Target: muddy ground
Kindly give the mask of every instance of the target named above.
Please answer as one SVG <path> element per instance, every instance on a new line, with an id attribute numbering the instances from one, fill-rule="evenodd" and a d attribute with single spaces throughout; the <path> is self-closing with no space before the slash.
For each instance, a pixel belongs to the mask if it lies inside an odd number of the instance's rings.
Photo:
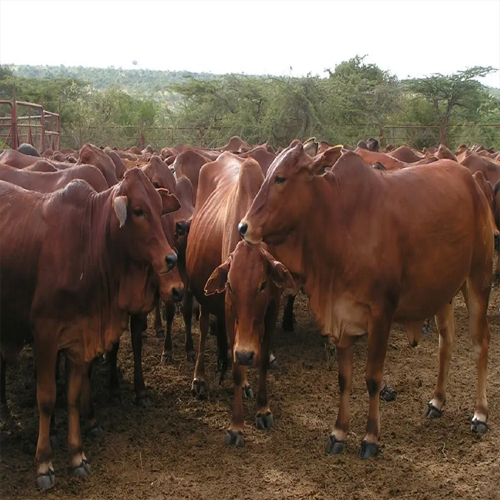
<path id="1" fill-rule="evenodd" d="M 492 334 L 488 382 L 490 413 L 490 432 L 481 439 L 470 433 L 470 422 L 474 409 L 476 382 L 474 359 L 467 327 L 467 313 L 462 299 L 457 299 L 456 314 L 458 328 L 450 374 L 448 398 L 442 418 L 431 422 L 422 417 L 432 393 L 437 369 L 438 337 L 435 326 L 416 349 L 409 348 L 404 332 L 396 326 L 391 333 L 384 375 L 397 390 L 397 401 L 381 404 L 381 454 L 373 460 L 361 461 L 357 454 L 365 430 L 368 398 L 364 378 L 366 338 L 356 344 L 353 392 L 351 398 L 351 429 L 347 448 L 341 456 L 325 456 L 325 446 L 336 416 L 338 397 L 336 360 L 327 362 L 323 342 L 303 297 L 296 301 L 297 324 L 295 333 L 276 332 L 274 348 L 280 367 L 269 374 L 269 391 L 275 426 L 270 432 L 258 431 L 254 426 L 255 401 L 245 401 L 246 443 L 242 450 L 224 446 L 224 431 L 229 422 L 232 402 L 231 375 L 219 387 L 215 361 L 215 337 L 209 336 L 207 376 L 210 386 L 209 401 L 196 401 L 189 392 L 194 368 L 185 359 L 180 318 L 174 324 L 174 363 L 167 366 L 160 365 L 161 342 L 150 328 L 144 343 L 144 375 L 150 390 L 152 404 L 148 409 L 134 405 L 133 368 L 129 333 L 124 335 L 120 351 L 120 361 L 124 377 L 121 388 L 121 402 L 108 398 L 106 367 L 101 365 L 92 378 L 97 416 L 105 433 L 99 441 L 84 440 L 84 448 L 92 466 L 92 476 L 83 481 L 69 476 L 66 438 L 67 416 L 62 397 L 55 412 L 59 428 L 59 447 L 55 450 L 56 487 L 46 495 L 35 490 L 34 454 L 37 432 L 37 414 L 31 350 L 23 351 L 19 364 L 8 368 L 7 384 L 10 415 L 3 417 L 0 424 L 0 490 L 2 499 L 48 498 L 123 499 L 327 499 L 500 499 L 500 323 L 499 319 L 500 293 L 496 287 L 492 294 L 489 317 Z M 257 372 L 250 372 L 249 380 L 255 389 L 257 383 Z M 199 336 L 195 323 L 195 342 Z"/>

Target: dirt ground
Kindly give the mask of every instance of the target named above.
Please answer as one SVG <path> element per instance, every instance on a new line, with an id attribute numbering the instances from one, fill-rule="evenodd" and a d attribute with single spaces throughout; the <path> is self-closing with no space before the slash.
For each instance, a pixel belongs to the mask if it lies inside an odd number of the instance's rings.
<path id="1" fill-rule="evenodd" d="M 254 428 L 255 401 L 244 401 L 246 425 L 245 448 L 227 448 L 224 444 L 224 431 L 229 423 L 232 403 L 232 387 L 230 373 L 220 387 L 215 371 L 215 337 L 209 336 L 207 374 L 210 390 L 209 401 L 196 401 L 189 392 L 194 368 L 185 359 L 179 314 L 174 326 L 174 363 L 168 366 L 160 365 L 161 343 L 150 329 L 144 343 L 143 367 L 152 402 L 148 409 L 134 405 L 133 366 L 129 333 L 124 335 L 120 351 L 120 361 L 124 377 L 121 389 L 121 401 L 108 399 L 106 366 L 102 365 L 93 376 L 95 408 L 105 435 L 97 441 L 84 440 L 84 449 L 92 464 L 92 475 L 85 480 L 70 478 L 66 443 L 67 415 L 63 400 L 57 405 L 56 418 L 59 429 L 59 447 L 54 450 L 56 487 L 45 495 L 35 490 L 34 456 L 38 422 L 31 350 L 23 351 L 18 365 L 8 367 L 7 386 L 10 413 L 0 422 L 0 490 L 2 499 L 48 498 L 117 499 L 327 499 L 500 499 L 500 322 L 499 318 L 500 292 L 496 287 L 492 294 L 489 316 L 492 338 L 490 347 L 488 389 L 490 414 L 488 434 L 481 439 L 470 433 L 470 422 L 474 409 L 476 382 L 474 357 L 467 329 L 467 314 L 462 299 L 457 299 L 456 314 L 458 328 L 450 374 L 448 397 L 442 418 L 430 422 L 422 416 L 432 395 L 437 369 L 438 336 L 434 325 L 416 349 L 409 347 L 404 332 L 397 327 L 392 330 L 385 367 L 385 378 L 397 389 L 397 401 L 381 404 L 381 454 L 373 460 L 361 461 L 357 454 L 365 430 L 368 400 L 364 379 L 366 338 L 356 344 L 353 391 L 351 398 L 351 429 L 346 450 L 339 456 L 326 456 L 325 447 L 336 417 L 338 401 L 337 366 L 334 357 L 328 363 L 323 341 L 302 296 L 296 302 L 297 325 L 295 333 L 276 332 L 274 348 L 280 367 L 269 374 L 269 394 L 276 428 L 267 432 Z M 257 384 L 257 372 L 250 372 L 249 381 L 255 389 Z M 195 323 L 195 342 L 199 332 Z"/>

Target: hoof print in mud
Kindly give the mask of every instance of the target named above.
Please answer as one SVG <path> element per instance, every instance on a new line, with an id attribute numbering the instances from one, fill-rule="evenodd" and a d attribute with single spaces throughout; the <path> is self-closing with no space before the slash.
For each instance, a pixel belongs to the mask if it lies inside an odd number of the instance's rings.
<path id="1" fill-rule="evenodd" d="M 268 430 L 272 428 L 274 423 L 273 420 L 273 416 L 271 411 L 267 411 L 266 413 L 257 413 L 256 418 L 256 425 L 257 429 L 262 430 Z"/>
<path id="2" fill-rule="evenodd" d="M 90 475 L 91 469 L 90 465 L 88 461 L 84 459 L 78 466 L 73 468 L 72 476 L 76 477 L 86 477 Z"/>
<path id="3" fill-rule="evenodd" d="M 330 437 L 326 447 L 326 453 L 330 455 L 336 455 L 340 454 L 344 451 L 345 447 L 345 441 L 338 441 L 334 435 L 330 435 Z"/>
<path id="4" fill-rule="evenodd" d="M 488 430 L 488 426 L 486 422 L 481 421 L 477 419 L 473 419 L 471 425 L 471 431 L 477 434 L 478 435 L 482 435 L 486 434 Z"/>
<path id="5" fill-rule="evenodd" d="M 385 383 L 381 390 L 380 395 L 380 399 L 386 402 L 392 402 L 396 400 L 397 394 L 396 390 L 394 389 L 390 386 L 386 384 Z"/>
<path id="6" fill-rule="evenodd" d="M 207 399 L 208 397 L 208 389 L 206 384 L 204 380 L 202 380 L 194 379 L 192 384 L 191 391 L 193 395 L 194 396 L 200 399 Z"/>
<path id="7" fill-rule="evenodd" d="M 243 432 L 239 431 L 228 430 L 225 434 L 225 444 L 228 446 L 242 447 L 244 444 Z"/>
<path id="8" fill-rule="evenodd" d="M 36 481 L 37 486 L 39 490 L 45 491 L 50 489 L 54 487 L 55 483 L 55 474 L 53 470 L 49 469 L 48 473 L 40 474 L 38 475 Z"/>
<path id="9" fill-rule="evenodd" d="M 363 441 L 359 452 L 359 457 L 362 459 L 366 459 L 374 457 L 378 455 L 380 448 L 378 444 L 374 443 L 370 443 L 366 441 Z"/>
<path id="10" fill-rule="evenodd" d="M 103 436 L 103 432 L 101 427 L 97 424 L 90 428 L 87 433 L 87 437 L 91 439 L 97 439 L 102 437 Z"/>
<path id="11" fill-rule="evenodd" d="M 253 392 L 250 385 L 245 385 L 247 386 L 243 386 L 242 389 L 243 399 L 253 399 Z"/>
<path id="12" fill-rule="evenodd" d="M 431 403 L 429 403 L 427 408 L 426 410 L 425 417 L 429 419 L 434 419 L 443 417 L 442 416 L 442 410 L 441 410 L 437 408 Z"/>

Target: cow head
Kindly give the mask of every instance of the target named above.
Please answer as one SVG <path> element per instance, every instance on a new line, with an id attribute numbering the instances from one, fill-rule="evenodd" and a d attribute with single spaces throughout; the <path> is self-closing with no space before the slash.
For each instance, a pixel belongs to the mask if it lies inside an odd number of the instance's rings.
<path id="1" fill-rule="evenodd" d="M 161 222 L 161 215 L 172 212 L 179 209 L 179 203 L 176 197 L 164 189 L 156 190 L 140 169 L 132 169 L 125 173 L 123 181 L 114 189 L 112 202 L 114 211 L 113 221 L 111 230 L 117 238 L 119 244 L 133 260 L 150 263 L 158 274 L 162 275 L 174 268 L 177 262 L 177 255 L 168 243 Z"/>
<path id="2" fill-rule="evenodd" d="M 318 177 L 326 174 L 326 169 L 333 166 L 342 154 L 342 146 L 335 146 L 328 149 L 323 153 L 313 158 L 306 154 L 301 143 L 284 150 L 274 161 L 270 167 L 266 177 L 246 216 L 240 223 L 238 227 L 240 233 L 248 243 L 257 244 L 264 240 L 267 244 L 277 245 L 282 244 L 288 235 L 303 219 L 304 212 L 308 210 L 314 202 L 312 190 L 303 188 Z"/>
<path id="3" fill-rule="evenodd" d="M 159 287 L 160 297 L 163 302 L 167 304 L 180 302 L 183 298 L 184 294 L 184 284 L 181 278 L 177 267 L 166 274 L 160 275 L 159 280 Z"/>
<path id="4" fill-rule="evenodd" d="M 212 273 L 205 286 L 205 295 L 226 292 L 226 321 L 228 325 L 228 331 L 233 348 L 233 361 L 243 366 L 258 366 L 261 360 L 261 344 L 264 336 L 266 317 L 270 307 L 278 308 L 276 293 L 278 289 L 294 288 L 294 280 L 284 265 L 277 261 L 261 246 L 250 245 L 241 240 L 229 258 Z"/>
<path id="5" fill-rule="evenodd" d="M 154 155 L 150 159 L 147 165 L 141 168 L 143 171 L 150 180 L 155 188 L 167 188 L 171 193 L 175 192 L 176 184 L 175 177 L 166 164 L 161 160 L 159 156 Z"/>

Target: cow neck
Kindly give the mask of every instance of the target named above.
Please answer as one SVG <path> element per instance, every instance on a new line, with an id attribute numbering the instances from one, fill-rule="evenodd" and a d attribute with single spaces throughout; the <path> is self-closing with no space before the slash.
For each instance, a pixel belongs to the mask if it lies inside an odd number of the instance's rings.
<path id="1" fill-rule="evenodd" d="M 343 275 L 342 265 L 345 261 L 347 249 L 345 243 L 347 239 L 347 232 L 341 209 L 342 203 L 340 182 L 338 177 L 330 171 L 325 176 L 316 178 L 311 181 L 312 197 L 313 202 L 303 217 L 303 223 L 300 229 L 301 255 L 301 263 L 304 282 L 304 289 L 309 298 L 311 310 L 325 333 L 330 333 L 334 322 L 332 298 L 334 291 L 338 287 Z"/>
<path id="2" fill-rule="evenodd" d="M 119 194 L 120 184 L 100 193 L 93 193 L 86 207 L 83 225 L 81 242 L 85 247 L 82 275 L 86 277 L 85 293 L 90 297 L 92 306 L 98 309 L 97 314 L 99 325 L 100 340 L 99 344 L 95 344 L 97 339 L 85 338 L 86 348 L 86 358 L 91 359 L 102 352 L 102 348 L 109 350 L 114 342 L 118 340 L 125 326 L 124 322 L 127 317 L 126 311 L 120 310 L 118 304 L 118 297 L 120 285 L 120 277 L 125 275 L 127 262 L 119 241 L 113 233 L 118 230 L 118 224 L 111 224 L 116 217 L 112 205 L 114 198 Z"/>

